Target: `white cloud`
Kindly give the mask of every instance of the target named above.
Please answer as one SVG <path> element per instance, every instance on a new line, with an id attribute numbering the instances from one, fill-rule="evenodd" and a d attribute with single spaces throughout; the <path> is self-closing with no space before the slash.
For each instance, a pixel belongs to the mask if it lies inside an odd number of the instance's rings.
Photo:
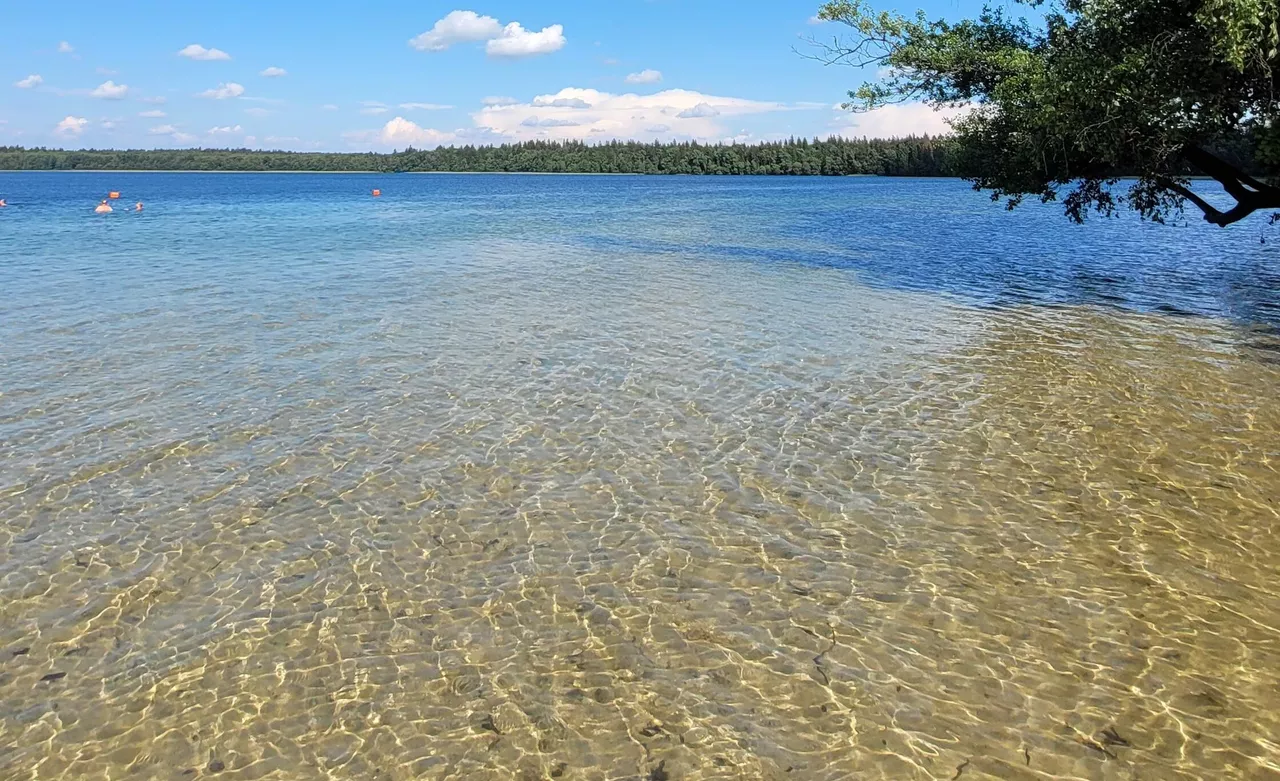
<path id="1" fill-rule="evenodd" d="M 243 112 L 251 116 L 260 117 L 270 116 L 273 112 L 271 110 L 259 107 L 251 107 L 245 109 Z"/>
<path id="2" fill-rule="evenodd" d="M 486 41 L 486 52 L 493 57 L 523 57 L 554 52 L 564 47 L 566 42 L 562 25 L 551 25 L 539 31 L 526 30 L 518 21 L 504 25 L 493 17 L 480 15 L 473 11 L 455 10 L 435 23 L 432 29 L 417 36 L 409 41 L 410 46 L 421 51 L 436 52 L 444 51 L 456 44 Z"/>
<path id="3" fill-rule="evenodd" d="M 481 101 L 483 105 L 488 107 L 514 105 L 520 102 L 516 99 L 511 97 L 495 96 L 490 96 L 485 98 Z"/>
<path id="4" fill-rule="evenodd" d="M 295 136 L 266 136 L 264 140 L 267 144 L 281 145 L 300 142 L 300 138 Z"/>
<path id="5" fill-rule="evenodd" d="M 537 32 L 525 30 L 519 22 L 512 22 L 503 28 L 501 36 L 489 40 L 486 46 L 486 53 L 493 57 L 516 58 L 552 53 L 563 48 L 566 43 L 562 25 L 552 25 Z"/>
<path id="6" fill-rule="evenodd" d="M 38 74 L 32 74 L 27 77 L 14 83 L 14 86 L 20 89 L 31 89 L 43 84 L 43 78 Z"/>
<path id="7" fill-rule="evenodd" d="M 242 133 L 242 126 L 237 124 L 238 125 L 232 126 L 214 127 L 206 132 L 210 135 L 225 135 L 238 134 Z"/>
<path id="8" fill-rule="evenodd" d="M 529 103 L 488 106 L 471 115 L 476 126 L 508 140 L 638 138 L 651 136 L 655 132 L 668 133 L 675 137 L 705 140 L 718 140 L 727 134 L 720 121 L 728 118 L 787 110 L 784 104 L 714 96 L 686 90 L 666 90 L 650 95 L 625 94 L 619 95 L 588 89 L 568 88 L 554 94 L 539 96 Z"/>
<path id="9" fill-rule="evenodd" d="M 840 135 L 847 137 L 889 138 L 916 135 L 939 135 L 951 132 L 951 127 L 946 121 L 966 112 L 966 108 L 947 108 L 937 111 L 924 103 L 905 103 L 888 105 L 865 113 L 855 113 L 844 112 L 837 122 Z"/>
<path id="10" fill-rule="evenodd" d="M 71 116 L 68 116 L 59 122 L 55 128 L 55 133 L 63 136 L 70 137 L 79 136 L 88 123 L 88 119 Z"/>
<path id="11" fill-rule="evenodd" d="M 122 84 L 118 85 L 112 81 L 108 80 L 93 90 L 90 94 L 91 97 L 112 100 L 119 100 L 125 98 L 128 92 L 128 87 Z"/>
<path id="12" fill-rule="evenodd" d="M 167 98 L 160 96 L 154 96 L 152 97 L 146 97 L 140 98 L 141 102 L 151 104 L 159 105 L 167 103 Z"/>
<path id="13" fill-rule="evenodd" d="M 454 108 L 453 106 L 440 104 L 413 102 L 399 104 L 399 108 L 406 110 L 423 110 L 427 111 L 436 110 L 448 110 Z"/>
<path id="14" fill-rule="evenodd" d="M 167 124 L 148 129 L 148 134 L 155 136 L 168 136 L 173 142 L 181 144 L 188 144 L 197 140 L 197 136 L 181 131 L 175 125 Z"/>
<path id="15" fill-rule="evenodd" d="M 677 114 L 677 118 L 706 118 L 720 116 L 720 111 L 713 106 L 706 103 L 701 103 L 691 108 L 684 110 Z"/>
<path id="16" fill-rule="evenodd" d="M 827 20 L 825 20 L 816 15 L 813 15 L 808 18 L 807 23 L 810 25 L 819 25 L 827 23 Z"/>
<path id="17" fill-rule="evenodd" d="M 198 96 L 219 100 L 238 97 L 244 93 L 244 87 L 237 83 L 229 82 L 219 84 L 218 87 L 203 92 Z"/>
<path id="18" fill-rule="evenodd" d="M 60 53 L 70 53 L 74 52 L 74 47 L 66 41 L 61 41 L 56 49 Z"/>
<path id="19" fill-rule="evenodd" d="M 629 84 L 654 84 L 662 81 L 663 77 L 661 72 L 653 69 L 648 69 L 635 73 L 629 74 L 624 81 Z"/>
<path id="20" fill-rule="evenodd" d="M 384 145 L 400 147 L 411 145 L 421 147 L 434 147 L 455 139 L 455 134 L 422 127 L 413 122 L 399 116 L 386 123 L 378 135 L 376 139 Z"/>
<path id="21" fill-rule="evenodd" d="M 287 75 L 287 70 L 273 66 L 265 69 L 260 72 L 260 76 L 269 78 L 282 77 Z"/>
<path id="22" fill-rule="evenodd" d="M 205 61 L 219 61 L 230 60 L 231 56 L 227 53 L 215 48 L 206 48 L 199 44 L 192 44 L 185 47 L 178 52 L 178 55 L 194 60 Z"/>
<path id="23" fill-rule="evenodd" d="M 522 127 L 530 127 L 534 128 L 541 127 L 575 127 L 580 126 L 578 122 L 574 120 L 553 118 L 540 119 L 536 116 L 532 116 L 525 119 L 521 124 Z"/>
<path id="24" fill-rule="evenodd" d="M 324 104 L 321 108 L 326 111 L 335 111 L 339 110 L 339 106 L 335 104 Z"/>
<path id="25" fill-rule="evenodd" d="M 138 116 L 145 118 L 163 118 L 167 116 L 165 111 L 157 110 L 149 110 L 138 113 Z"/>
<path id="26" fill-rule="evenodd" d="M 412 47 L 421 51 L 443 51 L 458 43 L 486 41 L 502 34 L 502 26 L 498 20 L 492 17 L 478 15 L 473 11 L 455 10 L 436 23 L 432 29 L 417 36 L 409 41 Z"/>
<path id="27" fill-rule="evenodd" d="M 538 107 L 570 108 L 579 109 L 590 108 L 591 104 L 579 97 L 560 97 L 551 95 L 537 96 L 533 101 L 532 105 Z"/>
<path id="28" fill-rule="evenodd" d="M 116 128 L 116 122 L 112 120 L 107 119 L 103 119 L 100 123 L 102 128 L 109 130 Z"/>
<path id="29" fill-rule="evenodd" d="M 380 115 L 388 112 L 389 108 L 383 103 L 376 101 L 364 101 L 359 113 L 363 115 Z"/>

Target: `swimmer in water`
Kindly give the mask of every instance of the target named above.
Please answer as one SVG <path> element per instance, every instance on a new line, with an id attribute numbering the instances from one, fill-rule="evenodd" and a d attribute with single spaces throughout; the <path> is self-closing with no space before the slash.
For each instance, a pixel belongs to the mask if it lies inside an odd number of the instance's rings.
<path id="1" fill-rule="evenodd" d="M 135 209 L 136 212 L 140 212 L 143 211 L 143 203 L 141 202 L 137 202 Z"/>
<path id="2" fill-rule="evenodd" d="M 0 208 L 8 207 L 6 202 L 5 199 L 1 198 L 0 199 Z"/>
<path id="3" fill-rule="evenodd" d="M 103 200 L 95 209 L 95 213 L 101 214 L 104 213 L 109 213 L 113 211 L 113 208 L 109 205 L 107 200 Z"/>

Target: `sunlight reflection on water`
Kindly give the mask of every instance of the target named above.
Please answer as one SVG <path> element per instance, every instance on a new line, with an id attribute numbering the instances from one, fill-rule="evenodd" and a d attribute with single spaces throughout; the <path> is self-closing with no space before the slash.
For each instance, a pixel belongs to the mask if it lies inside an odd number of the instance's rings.
<path id="1" fill-rule="evenodd" d="M 237 778 L 953 778 L 1264 778 L 1280 771 L 1280 550 L 1275 543 L 1280 485 L 1280 367 L 1269 330 L 1207 317 L 1270 311 L 1266 257 L 1234 258 L 1216 275 L 1178 276 L 1176 261 L 1129 255 L 1123 303 L 1078 296 L 1045 280 L 1106 276 L 1107 259 L 1067 272 L 1062 258 L 1030 260 L 1026 272 L 1001 253 L 1147 232 L 1129 223 L 1074 230 L 1034 210 L 984 246 L 942 268 L 955 226 L 917 268 L 885 271 L 927 240 L 903 227 L 893 199 L 969 205 L 979 225 L 1005 217 L 953 183 L 898 183 L 878 195 L 900 246 L 881 248 L 800 216 L 862 196 L 880 183 L 805 182 L 762 194 L 752 182 L 412 178 L 413 197 L 370 205 L 341 194 L 351 177 L 307 177 L 293 200 L 257 194 L 239 206 L 201 206 L 188 179 L 151 180 L 146 219 L 58 217 L 48 202 L 0 228 L 20 251 L 0 272 L 0 504 L 0 778 L 173 778 L 220 773 Z M 987 267 L 1030 300 L 1001 306 Z M 235 178 L 203 177 L 200 191 L 250 186 Z M 88 191 L 100 178 L 63 180 Z M 1157 315 L 1162 302 L 1191 316 Z"/>

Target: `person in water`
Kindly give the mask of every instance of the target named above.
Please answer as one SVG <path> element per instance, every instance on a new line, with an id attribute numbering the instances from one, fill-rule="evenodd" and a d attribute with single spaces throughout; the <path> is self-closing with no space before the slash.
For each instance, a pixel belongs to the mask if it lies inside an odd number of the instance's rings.
<path id="1" fill-rule="evenodd" d="M 109 213 L 113 211 L 113 209 L 109 204 L 107 200 L 103 200 L 95 209 L 95 213 Z"/>
<path id="2" fill-rule="evenodd" d="M 135 209 L 136 212 L 140 212 L 143 211 L 143 203 L 141 202 L 137 202 Z"/>
<path id="3" fill-rule="evenodd" d="M 8 207 L 6 202 L 5 199 L 1 198 L 0 199 L 0 208 Z"/>

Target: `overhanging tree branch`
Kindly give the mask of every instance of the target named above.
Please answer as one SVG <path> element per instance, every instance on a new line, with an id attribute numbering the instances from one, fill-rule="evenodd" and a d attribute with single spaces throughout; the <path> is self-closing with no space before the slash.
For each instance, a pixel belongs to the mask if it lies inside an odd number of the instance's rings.
<path id="1" fill-rule="evenodd" d="M 1162 186 L 1192 203 L 1203 212 L 1206 222 L 1225 227 L 1241 220 L 1260 209 L 1280 208 L 1280 189 L 1257 180 L 1202 148 L 1188 144 L 1182 151 L 1182 156 L 1202 172 L 1219 182 L 1227 193 L 1236 200 L 1236 206 L 1226 211 L 1219 210 L 1186 186 L 1172 179 L 1162 179 Z"/>

